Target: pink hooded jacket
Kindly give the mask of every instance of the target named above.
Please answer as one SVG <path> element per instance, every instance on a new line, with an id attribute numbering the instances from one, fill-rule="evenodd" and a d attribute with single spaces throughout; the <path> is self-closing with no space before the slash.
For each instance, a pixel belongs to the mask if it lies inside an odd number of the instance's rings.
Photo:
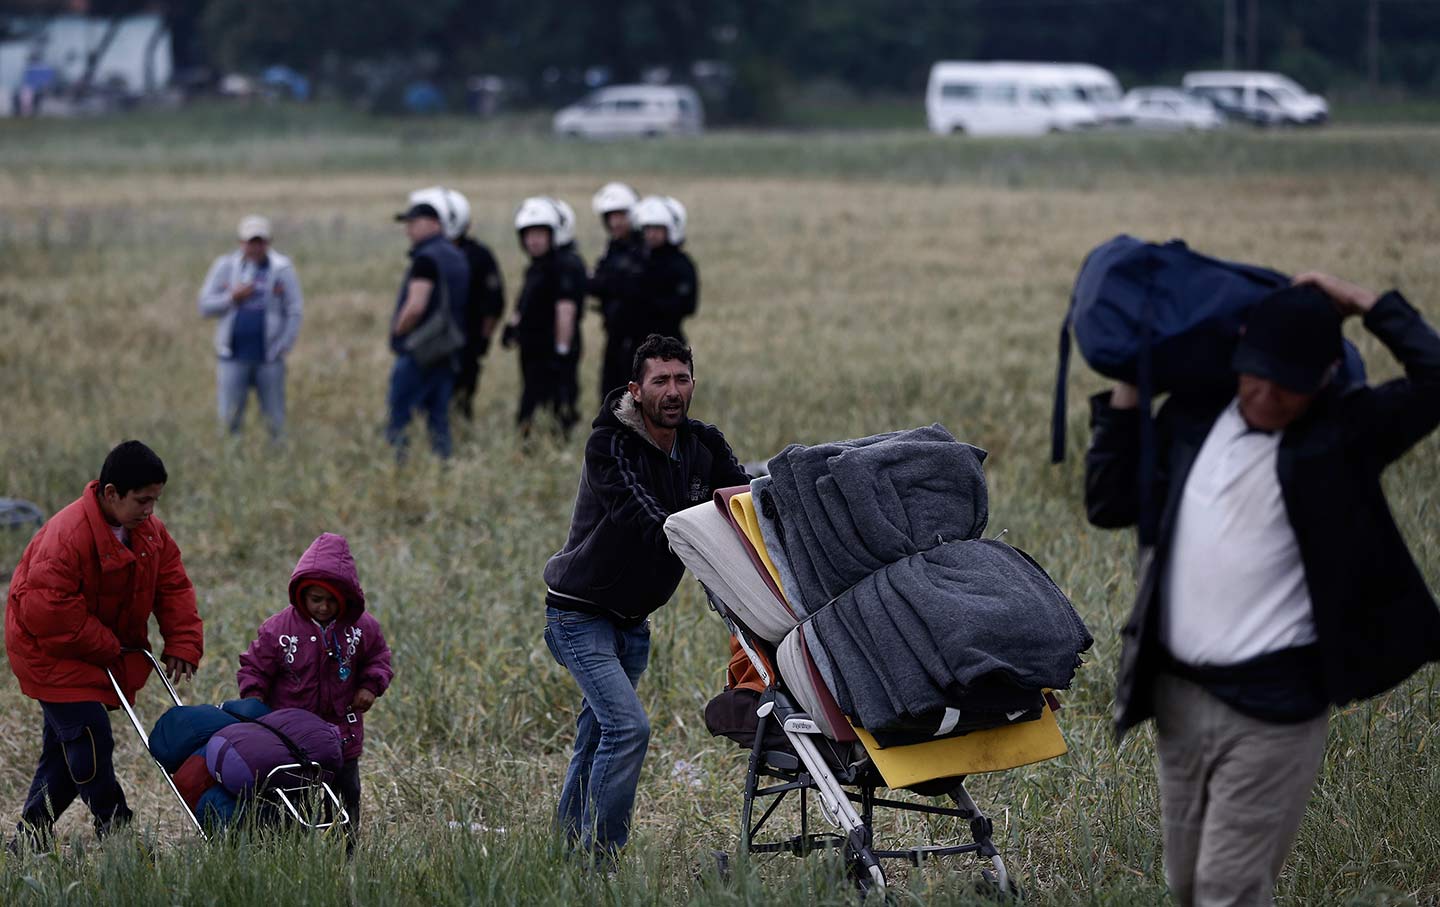
<path id="1" fill-rule="evenodd" d="M 341 536 L 326 532 L 313 541 L 295 566 L 289 585 L 290 605 L 263 622 L 252 645 L 241 656 L 237 679 L 241 697 L 257 696 L 272 708 L 301 708 L 315 713 L 340 728 L 346 762 L 358 758 L 363 750 L 363 715 L 349 709 L 357 690 L 364 688 L 379 697 L 387 690 L 393 675 L 390 652 L 377 620 L 365 611 L 365 598 L 347 541 Z M 306 580 L 322 580 L 339 590 L 345 598 L 344 609 L 327 627 L 322 627 L 304 610 L 298 593 Z"/>

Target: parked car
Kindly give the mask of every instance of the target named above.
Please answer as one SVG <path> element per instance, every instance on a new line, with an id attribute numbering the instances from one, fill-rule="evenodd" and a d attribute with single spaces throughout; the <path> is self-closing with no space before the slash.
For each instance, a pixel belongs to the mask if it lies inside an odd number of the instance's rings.
<path id="1" fill-rule="evenodd" d="M 704 118 L 701 101 L 694 89 L 684 85 L 615 85 L 596 90 L 577 103 L 558 111 L 553 120 L 554 131 L 563 136 L 588 138 L 695 134 L 702 131 Z"/>
<path id="2" fill-rule="evenodd" d="M 1227 117 L 1263 126 L 1282 125 L 1318 125 L 1327 121 L 1329 116 L 1328 104 L 1324 98 L 1307 92 L 1291 79 L 1277 73 L 1237 71 L 1205 71 L 1187 73 L 1181 83 L 1187 91 L 1210 100 Z"/>
<path id="3" fill-rule="evenodd" d="M 927 118 L 930 130 L 938 134 L 1007 135 L 1026 135 L 1084 130 L 1097 126 L 1101 119 L 1073 83 L 1055 72 L 1052 64 L 992 62 L 937 62 L 932 67 L 926 91 Z"/>
<path id="4" fill-rule="evenodd" d="M 1223 126 L 1225 119 L 1211 102 L 1204 98 L 1175 88 L 1159 87 L 1139 87 L 1127 92 L 1120 106 L 1120 122 L 1142 129 L 1165 130 L 1206 130 Z"/>

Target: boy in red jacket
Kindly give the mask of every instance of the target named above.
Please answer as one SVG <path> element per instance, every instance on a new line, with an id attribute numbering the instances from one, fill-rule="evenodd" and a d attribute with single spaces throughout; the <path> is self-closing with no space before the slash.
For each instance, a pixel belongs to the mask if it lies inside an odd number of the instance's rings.
<path id="1" fill-rule="evenodd" d="M 122 442 L 108 454 L 97 481 L 91 481 L 80 498 L 51 518 L 28 545 L 11 581 L 4 625 L 9 664 L 25 694 L 39 701 L 44 718 L 42 752 L 17 831 L 39 849 L 50 846 L 54 822 L 78 795 L 89 808 L 101 838 L 133 817 L 113 770 L 113 739 L 107 710 L 121 705 L 105 669 L 112 671 L 130 702 L 148 678 L 150 665 L 144 655 L 123 649 L 149 649 L 147 626 L 153 612 L 164 640 L 162 661 L 171 680 L 192 678 L 203 652 L 203 634 L 194 590 L 182 564 L 180 551 L 153 510 L 168 478 L 162 460 L 142 442 Z M 10 841 L 11 852 L 19 850 L 19 838 Z"/>

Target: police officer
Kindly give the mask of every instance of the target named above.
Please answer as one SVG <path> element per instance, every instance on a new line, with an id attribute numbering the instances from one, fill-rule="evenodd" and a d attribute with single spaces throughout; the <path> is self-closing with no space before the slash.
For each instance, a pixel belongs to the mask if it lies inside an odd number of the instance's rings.
<path id="1" fill-rule="evenodd" d="M 411 262 L 402 280 L 390 326 L 391 347 L 396 356 L 388 394 L 387 440 L 396 448 L 397 456 L 403 460 L 407 446 L 406 428 L 416 410 L 425 412 L 432 449 L 443 460 L 450 456 L 452 447 L 449 420 L 449 407 L 455 379 L 457 353 L 463 345 L 450 344 L 451 330 L 432 330 L 448 317 L 461 324 L 469 282 L 469 268 L 464 256 L 445 237 L 441 209 L 446 205 L 443 197 L 430 196 L 429 200 L 411 201 L 407 209 L 395 216 L 405 227 Z M 434 339 L 439 335 L 439 343 L 419 343 L 422 337 Z M 431 355 L 438 348 L 443 355 Z"/>
<path id="2" fill-rule="evenodd" d="M 638 310 L 643 321 L 643 333 L 656 333 L 685 341 L 680 321 L 695 313 L 698 306 L 699 290 L 698 274 L 692 260 L 681 248 L 686 238 L 687 211 L 678 200 L 667 196 L 646 196 L 636 205 L 633 217 L 635 224 L 642 232 L 646 253 L 637 289 Z"/>
<path id="3" fill-rule="evenodd" d="M 446 237 L 464 254 L 470 269 L 469 291 L 466 298 L 464 328 L 466 344 L 459 357 L 459 370 L 456 378 L 454 400 L 458 412 L 468 421 L 473 419 L 474 399 L 482 366 L 482 360 L 487 353 L 494 329 L 503 314 L 504 302 L 503 280 L 498 264 L 490 249 L 470 235 L 471 207 L 467 198 L 457 190 L 438 187 L 446 203 L 441 213 Z"/>
<path id="4" fill-rule="evenodd" d="M 512 317 L 501 340 L 508 347 L 518 345 L 523 383 L 517 421 L 522 438 L 530 435 L 534 412 L 542 404 L 550 404 L 565 437 L 579 419 L 576 407 L 578 362 L 580 357 L 580 318 L 587 280 L 583 261 L 574 250 L 574 219 L 554 199 L 540 196 L 525 199 L 517 210 L 515 226 L 520 244 L 530 260 Z"/>
<path id="5" fill-rule="evenodd" d="M 612 182 L 603 186 L 592 198 L 592 208 L 601 221 L 608 238 L 607 250 L 597 263 L 588 285 L 588 293 L 597 298 L 604 323 L 607 339 L 602 365 L 599 390 L 602 402 L 608 392 L 627 383 L 630 376 L 634 351 L 646 334 L 640 322 L 636 296 L 644 255 L 643 240 L 632 219 L 632 210 L 640 200 L 635 190 L 624 183 Z"/>

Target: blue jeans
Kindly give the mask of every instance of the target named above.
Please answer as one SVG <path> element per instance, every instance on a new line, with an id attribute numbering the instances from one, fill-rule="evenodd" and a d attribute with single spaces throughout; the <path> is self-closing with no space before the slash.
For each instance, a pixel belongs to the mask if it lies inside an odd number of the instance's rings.
<path id="1" fill-rule="evenodd" d="M 100 702 L 41 703 L 43 718 L 42 749 L 33 780 L 22 810 L 20 828 L 37 836 L 37 843 L 44 847 L 55 821 L 78 796 L 91 810 L 97 832 L 103 835 L 114 827 L 129 822 L 131 815 L 123 791 L 115 775 L 112 761 L 114 744 L 109 716 Z"/>
<path id="2" fill-rule="evenodd" d="M 285 364 L 283 359 L 267 362 L 220 359 L 217 363 L 217 402 L 219 418 L 223 426 L 232 434 L 238 434 L 241 428 L 250 389 L 254 388 L 272 439 L 283 437 L 286 411 L 285 398 Z"/>
<path id="3" fill-rule="evenodd" d="M 432 449 L 441 459 L 449 459 L 452 448 L 449 420 L 449 406 L 455 379 L 454 373 L 446 364 L 423 370 L 410 355 L 398 355 L 391 376 L 388 397 L 389 411 L 386 438 L 397 449 L 397 456 L 403 460 L 408 443 L 406 430 L 415 410 L 424 410 Z"/>
<path id="4" fill-rule="evenodd" d="M 577 736 L 558 805 L 557 824 L 569 842 L 601 857 L 611 856 L 626 845 L 639 776 L 648 747 L 650 724 L 635 689 L 648 664 L 650 634 L 648 621 L 632 628 L 622 628 L 604 617 L 546 608 L 545 641 L 555 659 L 572 673 L 584 696 L 576 723 Z"/>

